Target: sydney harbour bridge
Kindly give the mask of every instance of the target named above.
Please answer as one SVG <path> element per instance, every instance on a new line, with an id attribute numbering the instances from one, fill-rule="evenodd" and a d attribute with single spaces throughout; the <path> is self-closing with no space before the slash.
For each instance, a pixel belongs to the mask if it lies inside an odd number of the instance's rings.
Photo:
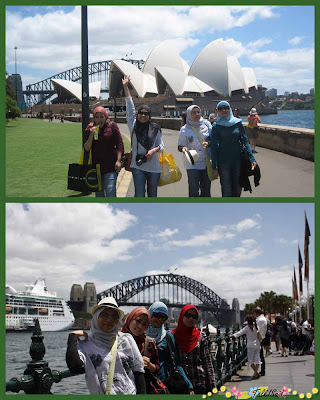
<path id="1" fill-rule="evenodd" d="M 99 301 L 104 298 L 110 296 L 114 297 L 120 306 L 144 306 L 148 307 L 155 301 L 162 300 L 169 308 L 181 308 L 187 304 L 195 304 L 199 310 L 213 316 L 221 325 L 230 325 L 236 321 L 236 310 L 232 310 L 227 302 L 221 298 L 212 290 L 203 284 L 191 278 L 181 275 L 169 273 L 170 274 L 163 274 L 144 276 L 132 279 L 112 287 L 98 294 L 96 299 Z"/>
<path id="2" fill-rule="evenodd" d="M 53 86 L 51 79 L 62 79 L 77 82 L 82 80 L 82 67 L 80 66 L 58 73 L 41 81 L 26 86 L 26 90 L 22 92 L 26 97 L 27 106 L 32 106 L 45 103 L 50 97 L 56 93 Z M 101 61 L 88 64 L 88 71 L 89 79 L 93 80 L 95 78 L 102 81 L 102 86 L 101 92 L 109 92 L 109 77 L 111 62 L 113 61 L 110 60 L 106 61 Z M 146 61 L 143 60 L 122 59 L 131 63 L 141 70 Z"/>

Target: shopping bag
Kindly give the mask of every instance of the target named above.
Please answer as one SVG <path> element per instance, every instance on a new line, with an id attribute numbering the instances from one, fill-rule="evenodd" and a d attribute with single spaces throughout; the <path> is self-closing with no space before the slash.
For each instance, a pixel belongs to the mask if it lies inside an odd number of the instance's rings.
<path id="1" fill-rule="evenodd" d="M 128 152 L 127 152 L 122 156 L 121 165 L 123 167 L 124 167 L 126 171 L 132 172 L 131 166 L 132 156 L 132 151 Z"/>
<path id="2" fill-rule="evenodd" d="M 83 193 L 98 192 L 102 190 L 102 186 L 100 164 L 92 164 L 92 155 L 90 151 L 88 164 L 83 164 L 84 156 L 84 150 L 83 148 L 80 158 L 78 165 L 77 163 L 69 164 L 68 177 L 68 184 L 67 188 L 70 190 L 78 191 Z"/>
<path id="3" fill-rule="evenodd" d="M 181 180 L 182 175 L 180 170 L 176 163 L 172 154 L 168 154 L 164 151 L 162 151 L 158 153 L 158 154 L 161 167 L 161 173 L 159 182 L 159 186 L 163 186 L 167 184 L 173 183 L 178 181 Z"/>

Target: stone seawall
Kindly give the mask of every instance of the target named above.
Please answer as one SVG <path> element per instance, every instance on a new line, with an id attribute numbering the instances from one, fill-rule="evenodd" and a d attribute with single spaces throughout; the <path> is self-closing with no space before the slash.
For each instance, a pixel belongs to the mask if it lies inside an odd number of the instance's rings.
<path id="1" fill-rule="evenodd" d="M 314 130 L 310 129 L 293 127 L 262 124 L 259 124 L 259 132 L 257 142 L 258 146 L 285 153 L 297 157 L 311 161 L 314 161 Z M 158 118 L 156 117 L 151 119 L 165 129 L 180 130 L 181 122 L 181 118 Z M 117 116 L 117 123 L 126 123 L 125 117 L 121 116 Z M 75 122 L 79 122 L 76 117 L 66 116 L 65 119 Z M 242 124 L 246 127 L 247 123 L 245 122 Z"/>

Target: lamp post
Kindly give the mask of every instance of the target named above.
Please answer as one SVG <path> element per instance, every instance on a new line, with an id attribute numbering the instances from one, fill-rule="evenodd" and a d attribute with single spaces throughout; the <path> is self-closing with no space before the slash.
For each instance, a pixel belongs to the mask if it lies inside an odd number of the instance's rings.
<path id="1" fill-rule="evenodd" d="M 17 46 L 14 47 L 15 53 L 15 82 L 16 96 L 16 100 L 18 103 L 17 92 L 17 61 L 16 56 Z"/>

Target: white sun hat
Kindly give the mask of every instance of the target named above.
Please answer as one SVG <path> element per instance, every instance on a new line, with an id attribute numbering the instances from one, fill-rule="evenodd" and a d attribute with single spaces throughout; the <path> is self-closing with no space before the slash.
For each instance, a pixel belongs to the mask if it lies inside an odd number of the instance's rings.
<path id="1" fill-rule="evenodd" d="M 103 307 L 107 307 L 115 309 L 118 313 L 121 321 L 122 317 L 123 319 L 124 314 L 123 310 L 120 309 L 116 301 L 113 297 L 107 297 L 103 299 L 102 299 L 98 304 L 92 307 L 91 314 L 94 315 L 94 314 L 98 309 Z"/>
<path id="2" fill-rule="evenodd" d="M 199 159 L 199 155 L 196 150 L 188 150 L 184 152 L 184 154 L 188 162 L 192 165 L 194 165 Z"/>

